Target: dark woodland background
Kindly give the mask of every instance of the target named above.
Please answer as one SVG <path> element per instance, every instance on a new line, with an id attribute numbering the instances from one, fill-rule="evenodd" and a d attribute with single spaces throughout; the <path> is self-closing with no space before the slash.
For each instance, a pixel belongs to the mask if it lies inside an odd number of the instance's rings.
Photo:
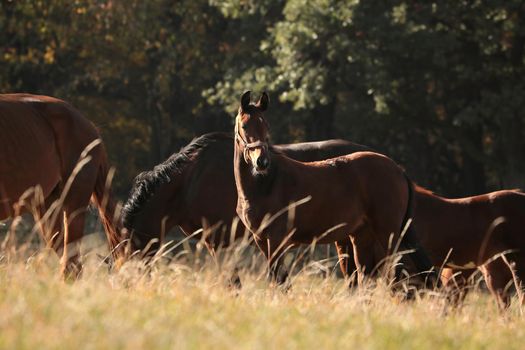
<path id="1" fill-rule="evenodd" d="M 163 160 L 197 135 L 212 131 L 232 131 L 232 117 L 236 114 L 240 93 L 250 88 L 256 95 L 265 89 L 272 100 L 267 116 L 272 127 L 273 143 L 342 138 L 370 146 L 401 163 L 415 181 L 441 194 L 452 196 L 464 196 L 502 188 L 525 187 L 525 71 L 524 58 L 525 36 L 525 4 L 521 1 L 398 1 L 272 0 L 0 0 L 0 92 L 29 92 L 55 96 L 70 101 L 100 128 L 112 163 L 118 168 L 115 182 L 117 195 L 124 200 L 135 175 Z"/>

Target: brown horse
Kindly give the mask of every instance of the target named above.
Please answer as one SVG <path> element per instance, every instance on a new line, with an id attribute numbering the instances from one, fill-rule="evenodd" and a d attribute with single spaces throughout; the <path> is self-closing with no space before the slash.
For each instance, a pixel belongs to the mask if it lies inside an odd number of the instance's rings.
<path id="1" fill-rule="evenodd" d="M 229 246 L 231 238 L 237 239 L 244 235 L 246 229 L 240 222 L 231 236 L 232 222 L 236 217 L 237 193 L 233 173 L 233 139 L 230 135 L 222 133 L 210 133 L 198 137 L 180 151 L 152 170 L 141 173 L 135 178 L 133 187 L 122 212 L 123 225 L 132 235 L 132 250 L 144 250 L 153 238 L 160 242 L 162 236 L 177 224 L 187 236 L 203 228 L 205 232 L 214 231 L 205 237 L 205 242 L 212 253 L 220 247 Z M 327 141 L 299 143 L 273 146 L 279 151 L 295 159 L 303 161 L 311 161 L 331 158 L 335 156 L 370 149 L 361 145 L 341 140 L 331 140 Z M 159 244 L 150 244 L 151 252 L 155 251 Z M 199 233 L 195 238 L 201 238 Z"/>
<path id="2" fill-rule="evenodd" d="M 298 244 L 343 242 L 351 239 L 355 262 L 358 268 L 358 281 L 375 271 L 376 263 L 375 258 L 386 259 L 390 253 L 392 234 L 394 243 L 400 241 L 401 247 L 416 250 L 411 256 L 417 272 L 433 274 L 433 267 L 410 229 L 404 239 L 400 239 L 400 233 L 410 215 L 411 207 L 412 185 L 401 168 L 387 157 L 373 152 L 360 152 L 324 161 L 305 163 L 293 160 L 274 150 L 269 143 L 268 124 L 263 115 L 269 104 L 268 94 L 264 93 L 256 105 L 250 102 L 250 91 L 241 96 L 241 105 L 235 122 L 234 174 L 238 195 L 237 214 L 254 235 L 255 241 L 268 260 L 270 276 L 281 284 L 286 278 L 286 273 L 280 274 L 280 255 L 288 246 Z M 275 216 L 281 209 L 306 198 L 311 200 L 288 212 L 294 218 L 292 229 L 287 215 Z M 267 220 L 269 215 L 274 216 L 272 220 Z"/>
<path id="3" fill-rule="evenodd" d="M 518 287 L 518 295 L 523 303 L 521 284 L 525 277 L 525 194 L 515 190 L 503 190 L 466 198 L 450 199 L 439 196 L 421 187 L 416 186 L 414 226 L 421 244 L 428 253 L 433 265 L 438 268 L 443 267 L 442 279 L 450 279 L 453 273 L 457 274 L 455 281 L 460 290 L 456 292 L 463 298 L 465 291 L 461 290 L 469 277 L 478 268 L 482 273 L 489 289 L 502 309 L 510 304 L 509 288 L 513 286 Z M 346 266 L 347 273 L 351 273 L 355 267 L 350 260 L 342 262 Z"/>
<path id="4" fill-rule="evenodd" d="M 415 227 L 422 244 L 427 250 L 435 265 L 447 262 L 445 266 L 455 270 L 466 270 L 467 276 L 475 266 L 480 269 L 491 292 L 496 298 L 501 308 L 509 305 L 510 295 L 507 287 L 516 282 L 518 289 L 525 278 L 525 194 L 514 190 L 504 190 L 471 197 L 455 199 L 443 198 L 418 186 L 417 193 Z"/>
<path id="5" fill-rule="evenodd" d="M 106 194 L 106 182 L 109 168 L 104 147 L 100 142 L 100 137 L 95 127 L 75 109 L 64 101 L 51 97 L 26 94 L 0 94 L 0 220 L 6 219 L 29 209 L 27 201 L 41 199 L 36 215 L 42 236 L 48 245 L 54 248 L 65 259 L 62 274 L 75 276 L 80 272 L 81 266 L 79 259 L 79 244 L 83 234 L 86 210 L 91 198 L 98 208 L 112 252 L 121 240 L 113 222 L 114 206 L 111 197 Z M 25 196 L 26 201 L 20 199 Z"/>
<path id="6" fill-rule="evenodd" d="M 180 225 L 188 235 L 203 227 L 216 227 L 218 223 L 224 223 L 223 227 L 214 234 L 206 238 L 208 247 L 229 246 L 231 223 L 236 214 L 237 195 L 233 175 L 233 138 L 225 134 L 215 133 L 204 135 L 195 139 L 186 147 L 153 170 L 141 174 L 136 178 L 134 187 L 124 209 L 124 220 L 128 229 L 134 232 L 134 249 L 143 249 L 151 238 L 161 238 L 161 230 L 167 232 L 175 225 Z M 415 186 L 415 222 L 416 230 L 435 267 L 441 267 L 450 249 L 454 249 L 451 262 L 442 275 L 448 275 L 452 272 L 470 275 L 475 269 L 464 269 L 473 266 L 468 263 L 477 259 L 475 253 L 472 258 L 458 259 L 454 246 L 457 242 L 478 244 L 475 240 L 465 239 L 460 237 L 477 237 L 464 227 L 476 227 L 471 224 L 459 225 L 455 215 L 451 216 L 441 215 L 438 206 L 429 205 L 435 202 L 447 207 L 454 203 L 468 200 L 448 200 L 434 195 L 424 188 Z M 278 151 L 296 160 L 309 161 L 321 160 L 355 152 L 370 150 L 365 146 L 342 140 L 325 141 L 272 146 Z M 338 247 L 343 273 L 350 275 L 355 271 L 352 248 L 347 242 L 339 242 Z M 479 221 L 475 214 L 466 218 L 460 218 L 461 222 Z M 242 236 L 245 227 L 240 223 L 235 235 Z M 486 232 L 489 225 L 478 232 Z M 443 240 L 445 234 L 448 238 L 448 243 Z M 496 205 L 486 202 L 487 207 Z M 509 276 L 510 269 L 503 274 Z M 504 217 L 509 217 L 510 213 L 505 213 Z M 457 266 L 463 262 L 461 270 Z M 439 222 L 435 225 L 436 217 Z"/>

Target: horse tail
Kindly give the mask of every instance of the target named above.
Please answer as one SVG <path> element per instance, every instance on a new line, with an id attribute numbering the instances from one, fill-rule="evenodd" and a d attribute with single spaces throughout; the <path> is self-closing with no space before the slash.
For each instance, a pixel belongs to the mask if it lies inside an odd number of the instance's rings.
<path id="1" fill-rule="evenodd" d="M 92 196 L 92 201 L 98 209 L 100 219 L 105 231 L 110 251 L 115 261 L 125 257 L 124 254 L 125 249 L 121 243 L 123 242 L 123 238 L 120 234 L 121 230 L 119 222 L 116 216 L 116 205 L 109 188 L 108 176 L 110 172 L 110 169 L 105 148 L 103 144 L 100 144 L 101 150 L 100 154 L 101 158 L 96 180 L 94 190 Z"/>
<path id="2" fill-rule="evenodd" d="M 420 243 L 415 230 L 413 223 L 412 223 L 406 228 L 406 226 L 410 218 L 413 218 L 414 208 L 414 185 L 406 173 L 403 172 L 408 186 L 408 198 L 407 207 L 401 229 L 401 232 L 406 229 L 405 234 L 401 242 L 401 248 L 409 250 L 413 250 L 414 252 L 410 254 L 413 261 L 417 269 L 421 272 L 426 272 L 426 280 L 429 282 L 439 281 L 437 274 L 431 261 L 428 255 Z"/>

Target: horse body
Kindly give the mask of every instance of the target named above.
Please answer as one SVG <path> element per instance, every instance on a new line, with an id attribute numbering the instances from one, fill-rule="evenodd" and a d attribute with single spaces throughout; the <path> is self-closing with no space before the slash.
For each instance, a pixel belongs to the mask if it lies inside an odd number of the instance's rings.
<path id="1" fill-rule="evenodd" d="M 297 244 L 351 242 L 353 243 L 354 259 L 359 272 L 368 275 L 375 269 L 376 265 L 388 255 L 389 250 L 390 234 L 394 235 L 394 243 L 398 239 L 409 206 L 408 197 L 410 183 L 406 179 L 402 170 L 388 158 L 372 152 L 359 152 L 351 155 L 313 163 L 300 163 L 278 154 L 272 153 L 270 162 L 275 169 L 270 168 L 268 175 L 262 178 L 254 178 L 251 169 L 238 154 L 236 158 L 235 175 L 239 195 L 237 212 L 242 221 L 255 235 L 256 241 L 269 260 L 272 276 L 282 282 L 286 276 L 278 276 L 280 267 L 278 257 L 288 246 Z M 297 202 L 308 197 L 312 198 L 307 202 L 299 205 L 293 213 L 293 223 L 289 223 L 288 212 L 280 216 L 266 227 L 264 220 L 269 215 L 273 215 L 293 202 Z"/>
<path id="2" fill-rule="evenodd" d="M 18 203 L 21 196 L 30 188 L 35 188 L 35 197 L 40 188 L 44 203 L 39 203 L 39 219 L 43 218 L 55 202 L 62 199 L 63 215 L 48 222 L 37 220 L 43 236 L 47 243 L 58 251 L 64 249 L 64 243 L 56 233 L 63 230 L 66 237 L 66 244 L 73 243 L 68 251 L 66 270 L 79 269 L 78 254 L 78 243 L 83 234 L 86 208 L 92 197 L 99 210 L 111 248 L 115 247 L 120 240 L 113 222 L 114 207 L 110 197 L 105 198 L 106 178 L 109 171 L 104 146 L 93 143 L 100 137 L 95 127 L 75 109 L 64 101 L 50 97 L 26 94 L 0 94 L 0 195 L 1 201 L 0 218 L 4 219 L 26 210 L 27 203 Z M 90 158 L 84 166 L 74 171 L 85 149 Z M 69 187 L 66 193 L 62 193 L 67 183 Z M 62 228 L 63 220 L 66 224 Z"/>
<path id="3" fill-rule="evenodd" d="M 412 185 L 402 170 L 389 158 L 373 152 L 361 152 L 324 161 L 303 163 L 275 153 L 268 142 L 268 126 L 263 114 L 269 102 L 268 96 L 264 93 L 257 104 L 250 103 L 250 95 L 247 91 L 241 98 L 241 106 L 235 122 L 234 174 L 238 195 L 237 213 L 245 225 L 250 229 L 260 249 L 268 259 L 271 277 L 282 283 L 286 278 L 286 274 L 279 276 L 281 253 L 291 244 L 316 242 L 325 243 L 338 242 L 351 239 L 354 251 L 354 259 L 358 269 L 359 281 L 366 274 L 372 274 L 376 266 L 376 245 L 380 246 L 382 254 L 378 257 L 380 262 L 391 253 L 390 242 L 399 242 L 401 231 L 411 209 Z M 422 249 L 417 249 L 411 257 L 418 272 L 428 272 L 433 269 Z M 274 216 L 290 204 L 307 197 L 311 200 L 286 212 L 293 218 L 282 215 L 269 223 L 265 218 L 269 214 Z M 400 242 L 404 249 L 409 244 L 415 244 L 413 233 Z"/>
<path id="4" fill-rule="evenodd" d="M 243 190 L 239 194 L 237 211 L 252 232 L 257 232 L 266 214 L 273 214 L 292 203 L 311 196 L 311 200 L 296 209 L 294 225 L 297 234 L 291 236 L 290 243 L 308 244 L 314 241 L 321 243 L 331 243 L 335 241 L 348 240 L 349 232 L 359 232 L 360 227 L 371 222 L 378 223 L 378 218 L 385 214 L 385 221 L 393 218 L 390 223 L 382 222 L 388 232 L 399 232 L 408 206 L 408 185 L 400 168 L 387 158 L 381 155 L 370 152 L 360 152 L 324 161 L 301 163 L 281 155 L 273 153 L 270 161 L 274 166 L 266 176 L 252 181 L 251 169 L 241 162 L 245 173 L 239 172 L 237 185 Z M 274 234 L 278 233 L 281 237 L 261 237 L 281 241 L 285 239 L 287 219 L 285 214 L 280 221 L 280 227 L 269 230 Z M 385 207 L 396 201 L 396 213 L 392 215 L 385 213 Z M 385 172 L 396 172 L 393 181 L 382 176 Z M 341 224 L 345 225 L 321 237 L 332 228 Z M 263 190 L 267 183 L 269 191 Z M 381 205 L 378 198 L 382 198 Z"/>
<path id="5" fill-rule="evenodd" d="M 456 271 L 466 270 L 466 276 L 472 273 L 474 268 L 479 268 L 484 275 L 488 287 L 496 297 L 500 306 L 505 307 L 509 302 L 509 294 L 506 290 L 507 285 L 513 281 L 511 266 L 520 282 L 525 279 L 525 194 L 514 190 L 503 190 L 466 198 L 450 199 L 441 197 L 421 188 L 417 188 L 417 196 L 414 225 L 422 244 L 426 249 L 435 266 L 443 265 Z M 497 255 L 506 254 L 504 259 Z"/>

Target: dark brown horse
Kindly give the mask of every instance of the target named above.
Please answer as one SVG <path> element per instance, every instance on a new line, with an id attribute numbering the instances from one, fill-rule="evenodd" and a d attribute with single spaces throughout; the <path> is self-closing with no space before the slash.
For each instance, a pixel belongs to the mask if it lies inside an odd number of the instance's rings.
<path id="1" fill-rule="evenodd" d="M 113 222 L 114 206 L 111 197 L 106 194 L 106 183 L 109 169 L 104 147 L 99 140 L 100 136 L 95 127 L 75 109 L 64 101 L 50 97 L 25 94 L 0 94 L 0 219 L 6 219 L 30 209 L 30 202 L 38 202 L 36 211 L 37 221 L 42 235 L 47 244 L 55 249 L 64 259 L 64 274 L 78 274 L 81 267 L 79 260 L 79 243 L 83 235 L 86 209 L 91 198 L 99 210 L 100 215 L 112 252 L 121 240 Z"/>
<path id="2" fill-rule="evenodd" d="M 205 237 L 206 244 L 212 252 L 219 248 L 229 246 L 231 237 L 232 222 L 236 217 L 237 193 L 233 173 L 233 139 L 230 135 L 222 133 L 213 133 L 203 135 L 195 139 L 188 145 L 152 170 L 141 173 L 136 177 L 129 197 L 123 209 L 122 218 L 124 227 L 132 233 L 132 250 L 143 250 L 153 238 L 158 240 L 176 225 L 180 226 L 184 233 L 189 235 L 203 228 L 207 231 L 215 228 L 212 233 Z M 279 151 L 301 161 L 311 161 L 325 159 L 340 155 L 369 149 L 364 146 L 341 140 L 328 140 L 330 141 L 300 143 L 273 146 Z M 246 228 L 239 222 L 233 235 L 234 239 L 242 237 Z M 152 251 L 159 245 L 154 243 Z M 201 238 L 200 234 L 195 238 Z"/>
<path id="3" fill-rule="evenodd" d="M 254 235 L 255 241 L 268 260 L 271 276 L 281 283 L 286 279 L 286 274 L 280 274 L 280 255 L 288 246 L 298 244 L 343 242 L 351 239 L 360 282 L 364 275 L 369 275 L 375 270 L 377 258 L 384 261 L 391 252 L 391 242 L 400 242 L 401 247 L 416 250 L 410 256 L 418 273 L 432 273 L 433 268 L 410 228 L 404 239 L 400 239 L 400 234 L 410 214 L 413 187 L 402 169 L 389 158 L 373 152 L 360 152 L 324 161 L 305 163 L 293 160 L 274 150 L 269 143 L 268 125 L 263 115 L 269 104 L 268 94 L 264 93 L 256 105 L 250 102 L 250 92 L 245 92 L 241 98 L 241 104 L 235 123 L 234 173 L 238 195 L 237 214 Z M 287 211 L 289 215 L 275 216 L 285 207 L 309 197 L 309 202 Z M 292 215 L 293 223 L 288 220 Z M 268 221 L 268 215 L 274 217 Z"/>

